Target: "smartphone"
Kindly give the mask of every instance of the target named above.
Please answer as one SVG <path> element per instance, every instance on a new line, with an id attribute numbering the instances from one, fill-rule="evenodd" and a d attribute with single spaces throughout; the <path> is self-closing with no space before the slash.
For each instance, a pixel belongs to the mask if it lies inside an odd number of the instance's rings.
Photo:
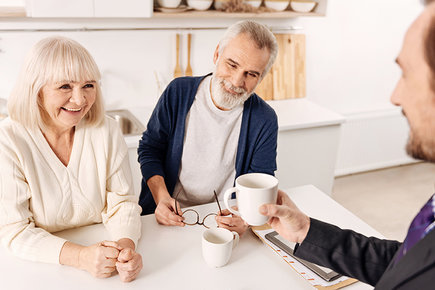
<path id="1" fill-rule="evenodd" d="M 294 251 L 295 243 L 289 241 L 280 236 L 276 231 L 271 232 L 265 235 L 266 239 L 273 243 L 276 246 L 292 257 L 311 270 L 319 276 L 326 281 L 332 281 L 342 276 L 341 275 L 328 268 L 317 265 L 302 259 L 294 256 Z"/>

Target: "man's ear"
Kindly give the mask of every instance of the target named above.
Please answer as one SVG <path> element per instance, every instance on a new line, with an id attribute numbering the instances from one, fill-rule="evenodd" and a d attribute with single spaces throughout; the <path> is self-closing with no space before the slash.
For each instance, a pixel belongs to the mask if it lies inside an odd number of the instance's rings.
<path id="1" fill-rule="evenodd" d="M 218 44 L 215 50 L 213 58 L 213 62 L 216 66 L 217 61 L 219 57 L 219 44 Z"/>

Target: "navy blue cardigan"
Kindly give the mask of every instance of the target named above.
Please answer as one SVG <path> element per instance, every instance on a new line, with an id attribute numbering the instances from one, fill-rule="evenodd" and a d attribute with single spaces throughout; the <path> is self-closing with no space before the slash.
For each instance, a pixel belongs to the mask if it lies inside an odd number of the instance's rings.
<path id="1" fill-rule="evenodd" d="M 142 215 L 154 213 L 156 205 L 146 182 L 150 178 L 155 175 L 159 175 L 163 177 L 168 190 L 171 195 L 177 182 L 183 148 L 183 143 L 185 131 L 185 123 L 186 117 L 194 100 L 199 85 L 206 76 L 200 77 L 184 77 L 173 80 L 164 91 L 153 112 L 148 123 L 147 128 L 139 142 L 138 157 L 142 174 L 142 186 L 139 203 L 142 208 Z M 246 102 L 245 100 L 236 158 L 236 178 L 240 175 L 252 172 L 260 172 L 273 175 L 276 168 L 276 157 L 278 126 L 276 113 L 270 106 L 255 94 L 252 94 Z M 206 123 L 203 128 L 206 129 Z"/>

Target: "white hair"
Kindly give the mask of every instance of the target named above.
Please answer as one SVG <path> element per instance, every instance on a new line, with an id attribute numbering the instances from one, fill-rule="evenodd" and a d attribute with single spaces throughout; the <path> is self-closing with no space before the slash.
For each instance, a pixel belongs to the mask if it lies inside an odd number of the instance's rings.
<path id="1" fill-rule="evenodd" d="M 88 51 L 76 41 L 63 37 L 57 36 L 43 39 L 35 44 L 27 56 L 21 70 L 20 74 L 8 100 L 8 110 L 11 118 L 28 128 L 46 128 L 41 113 L 43 109 L 40 98 L 40 92 L 43 86 L 52 83 L 66 82 L 95 81 L 96 93 L 96 98 L 94 103 L 84 118 L 86 125 L 98 125 L 102 123 L 104 119 L 104 109 L 100 84 L 101 74 L 94 60 Z"/>
<path id="2" fill-rule="evenodd" d="M 236 23 L 229 27 L 226 31 L 223 37 L 219 43 L 219 55 L 222 54 L 224 49 L 231 40 L 240 34 L 247 34 L 256 44 L 259 49 L 267 48 L 270 54 L 268 62 L 261 76 L 261 80 L 265 76 L 272 66 L 276 58 L 278 51 L 278 45 L 275 37 L 271 31 L 264 25 L 250 20 L 244 20 Z"/>

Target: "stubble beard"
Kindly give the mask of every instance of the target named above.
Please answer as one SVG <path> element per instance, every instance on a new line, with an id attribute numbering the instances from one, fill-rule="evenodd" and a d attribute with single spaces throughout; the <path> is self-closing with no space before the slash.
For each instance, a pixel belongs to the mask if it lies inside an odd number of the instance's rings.
<path id="1" fill-rule="evenodd" d="M 216 76 L 214 71 L 212 78 L 212 96 L 213 100 L 218 107 L 230 110 L 238 106 L 243 105 L 245 101 L 249 98 L 253 91 L 249 92 L 242 88 L 236 87 L 224 79 Z M 225 90 L 225 88 L 230 89 L 238 94 L 232 94 Z"/>
<path id="2" fill-rule="evenodd" d="M 435 162 L 435 142 L 432 140 L 428 140 L 427 142 L 423 142 L 421 138 L 411 132 L 406 145 L 406 150 L 407 154 L 416 159 L 418 159 L 426 161 Z"/>

